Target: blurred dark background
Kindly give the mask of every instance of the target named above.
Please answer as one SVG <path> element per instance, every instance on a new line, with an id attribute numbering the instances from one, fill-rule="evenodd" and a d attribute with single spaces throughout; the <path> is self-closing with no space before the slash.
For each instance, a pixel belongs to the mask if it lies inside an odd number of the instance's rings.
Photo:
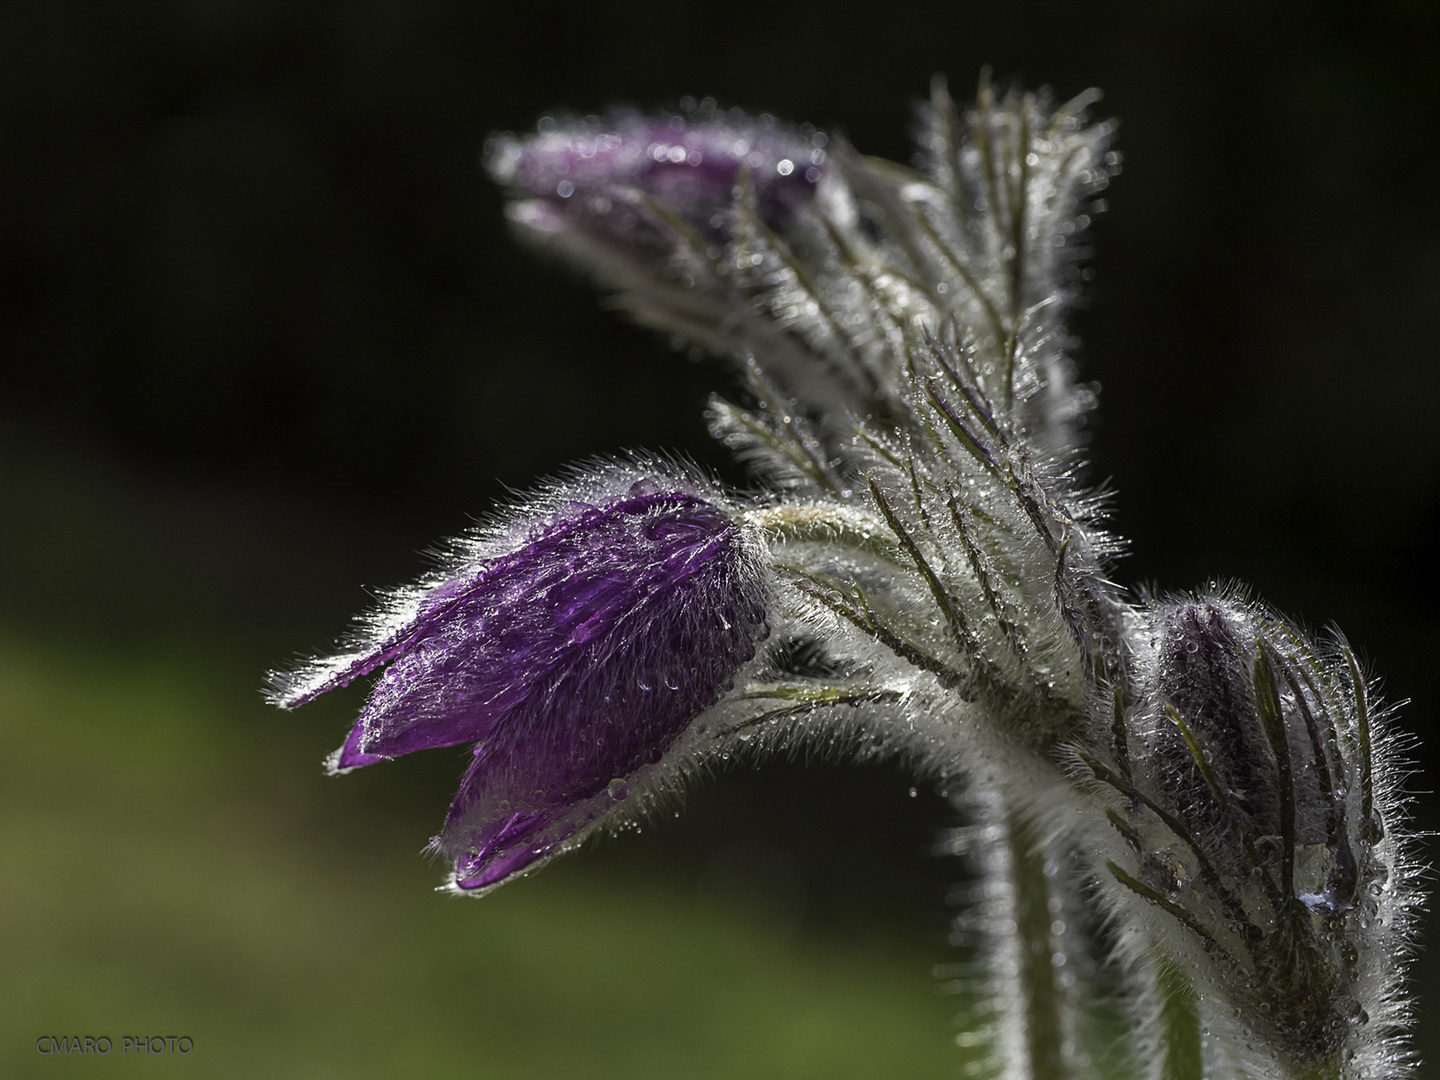
<path id="1" fill-rule="evenodd" d="M 963 99 L 981 67 L 1068 96 L 1099 85 L 1125 161 L 1094 232 L 1096 278 L 1075 324 L 1084 374 L 1103 387 L 1090 457 L 1117 491 L 1115 527 L 1133 542 L 1118 579 L 1175 589 L 1232 577 L 1313 626 L 1335 621 L 1370 661 L 1416 742 L 1419 825 L 1440 825 L 1429 776 L 1440 775 L 1440 743 L 1434 738 L 1440 385 L 1439 79 L 1440 27 L 1432 4 L 646 4 L 563 6 L 435 3 L 8 3 L 0 15 L 0 634 L 34 670 L 125 672 L 158 656 L 205 675 L 227 717 L 225 752 L 247 754 L 233 797 L 292 799 L 299 829 L 321 846 L 342 833 L 354 887 L 364 888 L 367 847 L 356 814 L 409 861 L 445 807 L 459 765 L 443 755 L 332 783 L 314 768 L 358 699 L 290 718 L 255 706 L 262 671 L 329 644 L 373 588 L 407 580 L 426 564 L 417 553 L 569 460 L 638 446 L 679 451 L 739 480 L 702 428 L 702 404 L 728 377 L 605 311 L 588 284 L 524 251 L 504 229 L 500 200 L 477 166 L 487 132 L 528 129 L 545 110 L 670 105 L 688 93 L 845 132 L 862 151 L 907 161 L 911 108 L 939 71 Z M 945 960 L 943 887 L 958 871 L 926 854 L 950 819 L 943 801 L 892 771 L 780 762 L 756 775 L 725 775 L 693 796 L 689 815 L 552 869 L 520 890 L 637 880 L 708 897 L 818 942 L 872 935 Z M 1440 983 L 1426 961 L 1422 1017 Z M 102 724 L 89 746 L 130 737 Z"/>

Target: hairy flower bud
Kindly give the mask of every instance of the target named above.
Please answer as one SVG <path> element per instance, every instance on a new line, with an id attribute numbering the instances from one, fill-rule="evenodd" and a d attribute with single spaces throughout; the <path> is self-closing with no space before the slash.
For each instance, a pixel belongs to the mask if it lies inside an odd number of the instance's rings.
<path id="1" fill-rule="evenodd" d="M 825 163 L 825 136 L 780 125 L 768 117 L 750 118 L 737 111 L 721 111 L 708 104 L 686 114 L 647 116 L 629 111 L 578 121 L 542 120 L 538 134 L 521 139 L 505 134 L 487 143 L 487 167 L 518 203 L 516 211 L 523 222 L 548 233 L 576 227 L 594 230 L 655 254 L 668 254 L 675 242 L 670 214 L 700 236 L 716 239 L 743 169 L 747 171 L 761 216 L 775 228 L 811 199 Z"/>
<path id="2" fill-rule="evenodd" d="M 1082 753 L 1093 774 L 1121 798 L 1111 820 L 1130 844 L 1132 871 L 1112 861 L 1110 871 L 1119 883 L 1165 916 L 1166 932 L 1200 949 L 1219 971 L 1242 1025 L 1261 1032 L 1295 1062 L 1339 1060 L 1352 1043 L 1351 1026 L 1394 1021 L 1371 1015 L 1393 993 L 1396 960 L 1390 953 L 1405 900 L 1394 874 L 1400 853 L 1387 841 L 1376 791 L 1373 720 L 1363 680 L 1344 646 L 1323 653 L 1292 626 L 1253 606 L 1222 595 L 1160 603 L 1150 612 L 1148 652 L 1140 658 L 1137 701 L 1128 708 L 1116 697 L 1110 761 Z"/>
<path id="3" fill-rule="evenodd" d="M 384 667 L 356 724 L 330 764 L 340 772 L 422 749 L 474 743 L 474 755 L 436 846 L 456 861 L 455 886 L 466 891 L 490 886 L 545 857 L 625 799 L 636 774 L 657 762 L 695 716 L 713 704 L 766 632 L 763 583 L 749 539 L 723 508 L 687 490 L 664 489 L 644 480 L 599 500 L 568 499 L 550 519 L 528 524 L 406 597 L 364 648 L 277 682 L 276 703 L 291 708 Z"/>

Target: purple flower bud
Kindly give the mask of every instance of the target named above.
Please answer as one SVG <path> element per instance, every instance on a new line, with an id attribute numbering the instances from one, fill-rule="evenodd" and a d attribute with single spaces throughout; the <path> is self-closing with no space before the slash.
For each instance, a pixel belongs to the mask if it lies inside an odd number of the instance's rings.
<path id="1" fill-rule="evenodd" d="M 1272 757 L 1250 682 L 1255 646 L 1253 634 L 1232 606 L 1205 600 L 1187 600 L 1162 606 L 1158 614 L 1159 639 L 1155 680 L 1159 694 L 1174 707 L 1202 746 L 1217 777 L 1223 777 L 1231 808 L 1266 833 L 1279 835 L 1275 782 L 1267 776 Z M 1154 718 L 1157 732 L 1151 740 L 1149 765 L 1162 777 L 1191 776 L 1194 784 L 1205 786 L 1185 740 L 1172 719 L 1163 712 Z M 1221 809 L 1204 791 L 1194 798 L 1189 812 L 1203 818 L 1208 812 L 1207 830 L 1227 828 Z"/>
<path id="2" fill-rule="evenodd" d="M 792 129 L 765 117 L 756 119 L 710 107 L 683 115 L 647 116 L 627 111 L 580 121 L 543 120 L 538 133 L 519 140 L 509 135 L 494 137 L 487 145 L 487 167 L 520 203 L 520 218 L 543 232 L 558 232 L 576 224 L 601 230 L 625 242 L 662 255 L 673 247 L 671 231 L 648 204 L 652 200 L 703 236 L 717 237 L 733 199 L 742 166 L 748 168 L 761 218 L 778 229 L 810 201 L 824 170 L 826 136 L 809 129 Z"/>
<path id="3" fill-rule="evenodd" d="M 1086 756 L 1097 778 L 1125 797 L 1117 818 L 1136 858 L 1136 875 L 1111 866 L 1124 885 L 1179 921 L 1222 969 L 1248 972 L 1245 987 L 1255 988 L 1254 1020 L 1296 1055 L 1338 1052 L 1349 1024 L 1361 1014 L 1368 972 L 1391 961 L 1355 950 L 1376 914 L 1381 893 L 1394 868 L 1395 851 L 1377 844 L 1384 831 L 1375 807 L 1370 714 L 1363 678 L 1343 644 L 1323 647 L 1260 607 L 1221 595 L 1159 603 L 1151 614 L 1152 649 L 1142 662 L 1136 703 L 1116 713 L 1114 768 Z"/>
<path id="4" fill-rule="evenodd" d="M 624 800 L 636 775 L 660 760 L 693 718 L 716 701 L 766 632 L 763 580 L 753 543 L 721 507 L 687 490 L 661 490 L 645 480 L 594 501 L 567 500 L 543 522 L 519 528 L 407 599 L 367 647 L 277 683 L 276 703 L 288 709 L 384 667 L 358 720 L 331 764 L 339 772 L 423 749 L 473 742 L 475 754 L 435 846 L 456 860 L 455 886 L 465 891 L 491 886 L 545 857 Z"/>

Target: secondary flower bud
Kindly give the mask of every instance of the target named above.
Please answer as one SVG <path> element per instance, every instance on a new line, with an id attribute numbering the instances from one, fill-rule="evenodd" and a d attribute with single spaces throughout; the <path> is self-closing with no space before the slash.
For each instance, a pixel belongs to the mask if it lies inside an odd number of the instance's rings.
<path id="1" fill-rule="evenodd" d="M 1395 885 L 1390 881 L 1399 853 L 1387 842 L 1376 801 L 1370 710 L 1363 681 L 1347 650 L 1315 646 L 1293 627 L 1250 604 L 1215 596 L 1159 603 L 1150 613 L 1150 653 L 1141 660 L 1137 701 L 1128 709 L 1118 703 L 1108 760 L 1081 753 L 1094 775 L 1119 799 L 1113 819 L 1132 847 L 1134 872 L 1111 862 L 1112 875 L 1163 917 L 1169 931 L 1198 944 L 1221 971 L 1245 1025 L 1259 1030 L 1298 1061 L 1326 1061 L 1343 1054 L 1352 1025 L 1367 1023 L 1394 983 Z"/>
<path id="2" fill-rule="evenodd" d="M 362 649 L 281 682 L 276 703 L 290 708 L 383 667 L 350 737 L 331 760 L 337 772 L 423 749 L 473 742 L 474 756 L 436 845 L 456 861 L 455 885 L 466 890 L 487 887 L 544 857 L 623 800 L 636 773 L 657 762 L 694 717 L 715 702 L 766 632 L 763 581 L 749 540 L 721 507 L 689 491 L 662 489 L 646 481 L 597 501 L 565 500 L 558 513 L 516 531 L 489 550 L 405 598 L 403 613 Z"/>
<path id="3" fill-rule="evenodd" d="M 539 133 L 526 137 L 498 136 L 487 145 L 487 167 L 518 203 L 515 211 L 521 220 L 545 233 L 577 228 L 594 230 L 628 246 L 666 255 L 674 246 L 674 230 L 662 218 L 672 214 L 697 235 L 717 238 L 743 169 L 747 171 L 761 217 L 772 227 L 779 227 L 811 199 L 825 165 L 824 135 L 777 124 L 767 116 L 757 119 L 709 107 L 679 115 L 645 116 L 631 111 L 577 121 L 542 121 Z"/>

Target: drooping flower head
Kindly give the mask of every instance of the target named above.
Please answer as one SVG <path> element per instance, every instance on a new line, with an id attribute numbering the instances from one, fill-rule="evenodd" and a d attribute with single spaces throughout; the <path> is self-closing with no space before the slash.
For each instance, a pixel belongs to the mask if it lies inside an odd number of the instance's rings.
<path id="1" fill-rule="evenodd" d="M 291 709 L 354 679 L 380 671 L 365 708 L 330 765 L 339 773 L 423 749 L 474 743 L 473 758 L 435 846 L 455 861 L 454 885 L 463 891 L 487 888 L 554 852 L 627 798 L 630 785 L 659 761 L 691 721 L 716 700 L 765 634 L 764 583 L 750 539 L 720 503 L 670 476 L 652 479 L 623 468 L 588 485 L 552 491 L 547 511 L 513 523 L 502 534 L 468 543 L 465 557 L 415 590 L 400 594 L 361 648 L 276 680 L 275 703 Z"/>
<path id="2" fill-rule="evenodd" d="M 510 199 L 505 210 L 521 236 L 593 273 L 638 320 L 722 356 L 772 352 L 778 343 L 765 311 L 773 284 L 788 272 L 774 251 L 791 243 L 814 248 L 801 238 L 821 227 L 814 213 L 834 172 L 829 138 L 812 127 L 781 124 L 768 115 L 752 116 L 735 109 L 721 110 L 708 100 L 684 102 L 681 112 L 648 114 L 619 110 L 600 117 L 543 119 L 534 134 L 494 136 L 486 145 L 486 166 Z M 831 405 L 840 406 L 826 379 L 793 368 L 782 377 L 807 382 Z"/>

